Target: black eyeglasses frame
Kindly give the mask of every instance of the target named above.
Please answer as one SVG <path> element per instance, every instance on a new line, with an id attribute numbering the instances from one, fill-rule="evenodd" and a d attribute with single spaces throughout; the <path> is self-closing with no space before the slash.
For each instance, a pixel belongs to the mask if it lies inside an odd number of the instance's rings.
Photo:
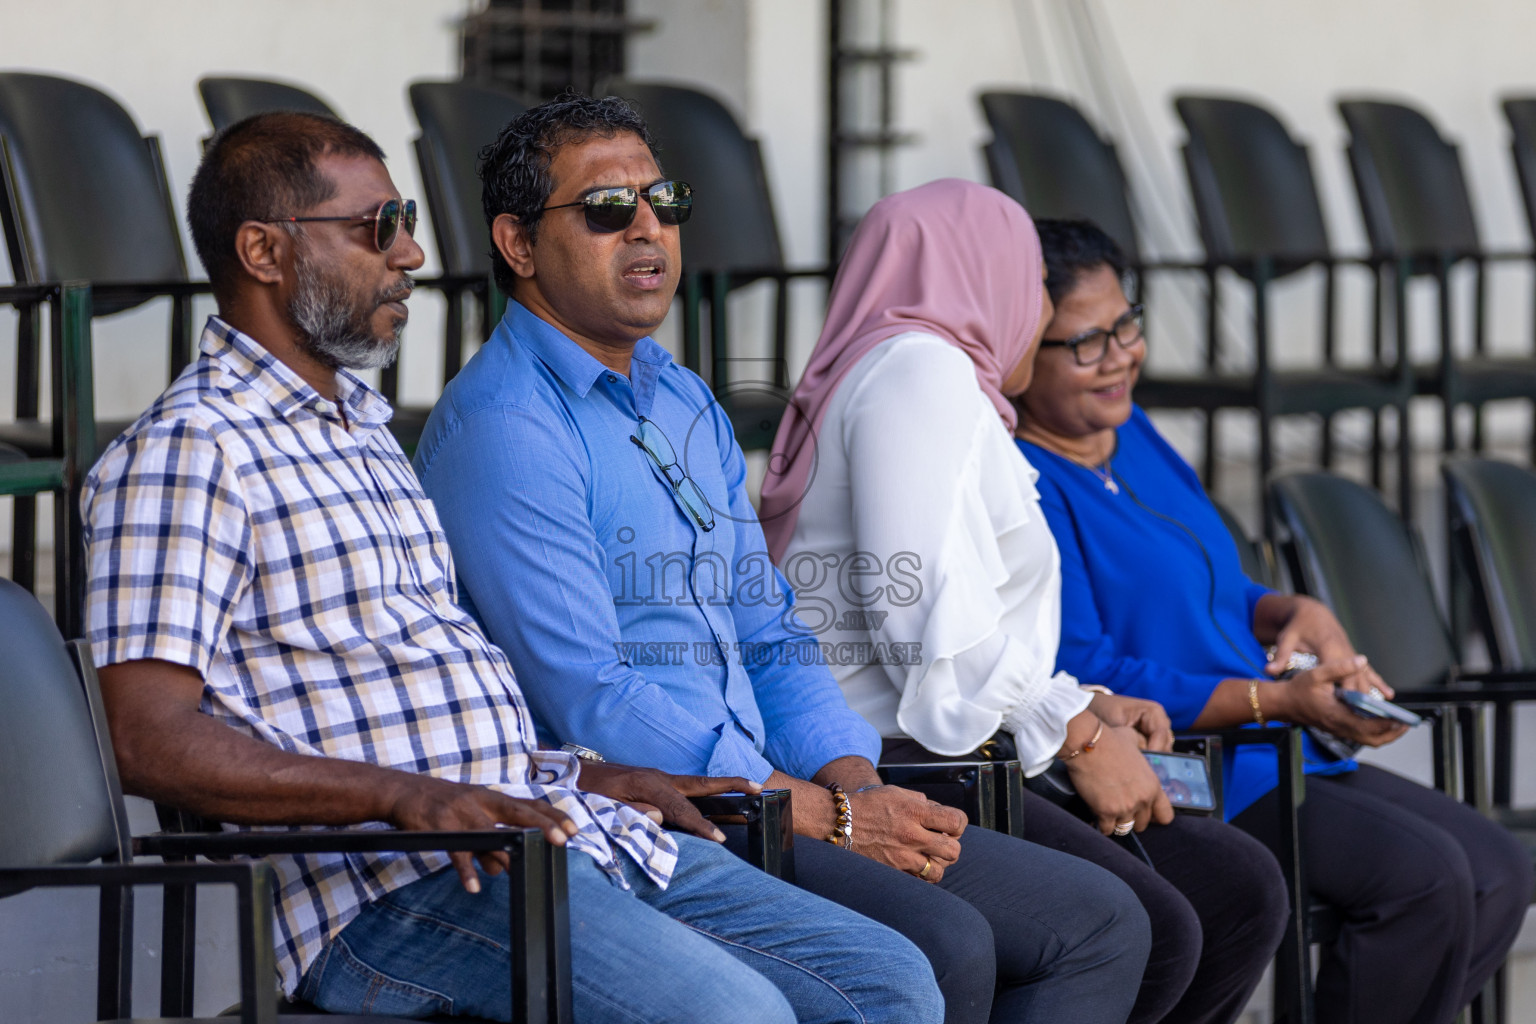
<path id="1" fill-rule="evenodd" d="M 1041 339 L 1040 347 L 1068 347 L 1072 349 L 1075 364 L 1085 367 L 1097 365 L 1108 355 L 1110 338 L 1125 351 L 1145 342 L 1145 337 L 1142 321 L 1144 314 L 1144 304 L 1138 303 L 1133 305 L 1113 323 L 1109 329 L 1093 328 L 1067 339 Z M 1085 361 L 1081 354 L 1081 348 L 1101 335 L 1104 339 L 1104 348 L 1098 358 Z M 1121 338 L 1121 330 L 1130 325 L 1136 326 L 1135 334 L 1128 340 Z"/>

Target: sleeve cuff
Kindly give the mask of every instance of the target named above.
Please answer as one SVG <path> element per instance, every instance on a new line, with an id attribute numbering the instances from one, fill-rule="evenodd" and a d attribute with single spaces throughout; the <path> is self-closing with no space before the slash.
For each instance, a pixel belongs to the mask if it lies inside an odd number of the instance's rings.
<path id="1" fill-rule="evenodd" d="M 1247 592 L 1248 625 L 1251 630 L 1255 617 L 1257 604 L 1264 597 L 1275 592 L 1270 588 L 1258 583 L 1251 583 Z"/>
<path id="2" fill-rule="evenodd" d="M 1088 707 L 1094 694 L 1079 689 L 1074 678 L 1066 673 L 1058 673 L 1051 679 L 1051 685 L 1042 698 L 1026 707 L 1017 708 L 1004 716 L 1003 725 L 1015 739 L 1016 755 L 1024 766 L 1026 775 L 1033 776 L 1045 770 L 1065 741 L 1068 721 Z"/>
<path id="3" fill-rule="evenodd" d="M 165 661 L 193 669 L 206 678 L 213 658 L 213 652 L 190 636 L 179 636 L 164 632 L 154 633 L 111 633 L 101 630 L 95 632 L 90 644 L 93 663 L 99 668 L 126 662 L 149 659 Z"/>
<path id="4" fill-rule="evenodd" d="M 773 766 L 744 738 L 735 732 L 729 730 L 719 739 L 712 752 L 704 773 L 711 777 L 739 776 L 764 784 L 773 771 Z"/>
<path id="5" fill-rule="evenodd" d="M 862 716 L 846 708 L 840 711 L 800 716 L 787 723 L 794 733 L 792 742 L 783 738 L 787 730 L 783 724 L 778 727 L 778 736 L 770 736 L 765 753 L 785 773 L 795 778 L 810 779 L 824 766 L 842 757 L 859 757 L 878 765 L 882 746 L 880 735 Z"/>

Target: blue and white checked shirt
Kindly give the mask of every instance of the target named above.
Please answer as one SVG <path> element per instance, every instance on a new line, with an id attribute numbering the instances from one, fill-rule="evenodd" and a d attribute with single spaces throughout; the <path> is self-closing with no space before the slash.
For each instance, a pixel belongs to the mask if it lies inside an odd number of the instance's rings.
<path id="1" fill-rule="evenodd" d="M 767 555 L 763 534 L 746 492 L 746 466 L 729 420 L 705 384 L 648 337 L 637 342 L 628 378 L 613 372 L 527 308 L 509 301 L 506 315 L 488 342 L 450 383 L 431 415 L 416 453 L 416 466 L 454 547 L 471 609 L 516 666 L 538 724 L 559 739 L 591 747 L 611 759 L 682 773 L 766 779 L 774 768 L 803 779 L 843 755 L 878 759 L 878 733 L 847 705 L 809 630 L 796 616 L 795 595 Z M 702 490 L 714 513 L 715 529 L 702 531 L 674 497 L 670 483 L 632 438 L 642 415 L 664 430 L 682 467 Z"/>
<path id="2" fill-rule="evenodd" d="M 580 764 L 565 753 L 537 750 L 531 721 L 507 658 L 455 603 L 454 571 L 445 538 L 405 456 L 384 425 L 392 412 L 383 398 L 349 373 L 338 374 L 341 411 L 249 337 L 212 317 L 201 339 L 201 355 L 100 459 L 85 484 L 89 638 L 97 665 L 156 658 L 197 669 L 205 679 L 201 710 L 236 729 L 293 753 L 349 759 L 491 787 L 512 796 L 548 800 L 581 827 L 567 846 L 592 856 L 616 884 L 625 885 L 613 851 L 620 848 L 664 887 L 676 865 L 677 845 L 657 825 L 632 808 L 574 788 Z M 279 972 L 289 995 L 323 945 L 373 900 L 447 865 L 446 855 L 383 854 L 273 857 L 278 879 Z"/>

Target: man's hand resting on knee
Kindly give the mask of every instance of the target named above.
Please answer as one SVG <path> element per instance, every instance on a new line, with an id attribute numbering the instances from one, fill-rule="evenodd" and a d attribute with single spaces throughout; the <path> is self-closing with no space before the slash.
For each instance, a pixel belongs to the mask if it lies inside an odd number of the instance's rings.
<path id="1" fill-rule="evenodd" d="M 836 821 L 834 801 L 826 786 L 837 782 L 849 796 L 853 820 L 852 851 L 932 883 L 941 880 L 945 869 L 959 859 L 961 847 L 959 838 L 968 824 L 964 813 L 930 800 L 915 791 L 882 784 L 874 766 L 866 758 L 849 756 L 836 759 L 820 769 L 812 781 L 797 780 L 775 770 L 766 783 L 769 788 L 789 788 L 793 795 L 794 830 L 798 834 L 822 841 L 831 833 Z"/>
<path id="2" fill-rule="evenodd" d="M 947 867 L 959 859 L 961 848 L 958 838 L 968 824 L 965 814 L 960 810 L 937 803 L 914 791 L 888 785 L 851 796 L 855 830 L 853 851 L 932 882 L 939 881 Z M 923 875 L 925 858 L 929 864 Z"/>

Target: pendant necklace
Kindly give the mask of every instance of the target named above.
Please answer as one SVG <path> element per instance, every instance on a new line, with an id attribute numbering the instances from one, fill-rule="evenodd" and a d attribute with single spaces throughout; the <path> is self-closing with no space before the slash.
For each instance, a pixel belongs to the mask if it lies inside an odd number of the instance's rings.
<path id="1" fill-rule="evenodd" d="M 1113 478 L 1112 463 L 1113 456 L 1118 450 L 1118 436 L 1116 434 L 1114 448 L 1101 465 L 1095 465 L 1074 456 L 1063 450 L 1057 445 L 1044 443 L 1031 437 L 1028 432 L 1022 431 L 1017 435 L 1022 439 L 1046 449 L 1089 471 L 1102 481 L 1106 491 L 1113 495 L 1120 494 L 1120 487 Z"/>
<path id="2" fill-rule="evenodd" d="M 1118 495 L 1121 491 L 1113 477 L 1112 460 L 1115 453 L 1113 450 L 1101 465 L 1095 465 L 1066 453 L 1062 453 L 1069 460 L 1092 473 L 1103 482 L 1104 489 L 1113 495 Z M 1118 438 L 1117 436 L 1115 450 L 1118 450 Z"/>
<path id="3" fill-rule="evenodd" d="M 1103 481 L 1105 489 L 1112 494 L 1117 495 L 1120 490 L 1113 477 L 1111 460 L 1106 460 L 1102 467 L 1093 466 L 1086 463 L 1079 463 L 1092 472 Z"/>

